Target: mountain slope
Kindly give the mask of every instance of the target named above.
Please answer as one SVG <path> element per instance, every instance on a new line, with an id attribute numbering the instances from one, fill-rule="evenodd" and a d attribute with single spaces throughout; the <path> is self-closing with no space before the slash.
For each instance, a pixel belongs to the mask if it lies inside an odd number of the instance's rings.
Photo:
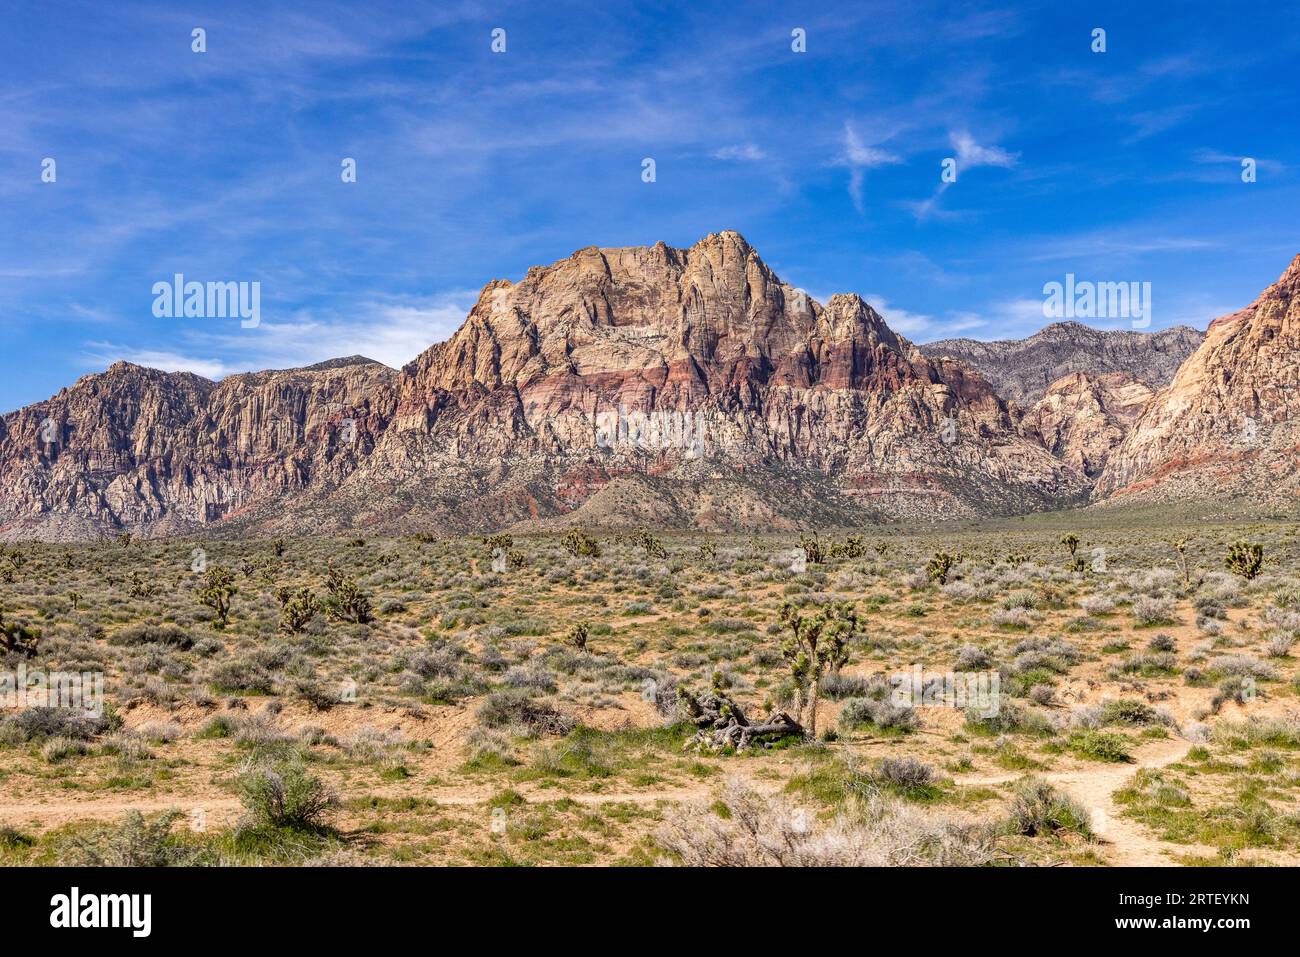
<path id="1" fill-rule="evenodd" d="M 5 478 L 0 498 L 0 527 L 8 537 L 89 538 L 124 528 L 148 534 L 194 531 L 347 473 L 392 413 L 397 372 L 371 360 L 354 357 L 307 368 L 233 375 L 218 384 L 189 373 L 166 373 L 119 361 L 102 373 L 86 376 L 50 399 L 4 416 L 0 423 L 0 470 Z"/>
<path id="2" fill-rule="evenodd" d="M 919 518 L 1051 508 L 1086 495 L 1084 477 L 1020 434 L 1006 404 L 984 378 L 952 359 L 929 357 L 898 335 L 857 295 L 838 295 L 822 306 L 780 281 L 739 234 L 723 231 L 690 247 L 587 248 L 514 282 L 489 282 L 460 330 L 398 372 L 363 359 L 335 360 L 306 369 L 246 374 L 217 383 L 120 364 L 2 420 L 0 461 L 7 479 L 0 501 L 0 534 L 83 537 L 123 528 L 145 535 L 184 531 L 311 533 L 362 527 L 374 530 L 476 530 L 551 519 L 617 524 L 646 521 L 711 528 L 857 523 L 880 517 Z M 40 437 L 45 419 L 60 422 L 53 443 Z"/>
<path id="3" fill-rule="evenodd" d="M 1035 437 L 1054 455 L 1090 478 L 1099 476 L 1113 449 L 1119 444 L 1154 393 L 1145 385 L 1125 373 L 1094 375 L 1084 372 L 1075 372 L 1051 384 L 1046 393 L 1020 420 L 1020 427 L 1025 434 Z"/>
<path id="4" fill-rule="evenodd" d="M 964 338 L 941 340 L 919 346 L 930 357 L 948 356 L 961 361 L 988 379 L 1002 397 L 1027 409 L 1045 396 L 1049 387 L 1063 377 L 1080 372 L 1095 377 L 1119 372 L 1153 390 L 1166 385 L 1203 339 L 1202 333 L 1183 325 L 1151 333 L 1123 330 L 1101 331 L 1076 322 L 1056 322 L 1025 339 L 984 342 Z"/>
<path id="5" fill-rule="evenodd" d="M 1300 259 L 1298 255 L 1281 277 L 1245 309 L 1213 321 L 1202 344 L 1144 410 L 1121 445 L 1112 454 L 1093 494 L 1098 498 L 1167 500 L 1175 497 L 1201 499 L 1240 495 L 1260 500 L 1293 500 L 1297 492 L 1300 438 L 1297 414 L 1300 409 Z"/>
<path id="6" fill-rule="evenodd" d="M 689 525 L 723 525 L 752 512 L 748 525 L 1037 509 L 1082 492 L 1082 478 L 1017 433 L 1007 409 L 986 381 L 956 363 L 932 361 L 895 333 L 857 296 L 835 296 L 824 307 L 781 282 L 740 235 L 725 231 L 684 250 L 665 247 L 582 250 L 550 266 L 531 270 L 517 285 L 499 280 L 486 287 L 463 327 L 449 341 L 431 348 L 404 369 L 396 420 L 364 467 L 346 481 L 344 493 L 384 489 L 381 500 L 412 503 L 405 520 L 431 519 L 426 503 L 438 500 L 446 521 L 479 527 L 578 511 L 577 518 L 609 525 L 643 519 L 595 494 L 610 485 L 650 483 L 665 509 Z M 622 410 L 670 425 L 688 418 L 705 437 L 696 456 L 667 442 L 600 444 L 600 421 Z"/>

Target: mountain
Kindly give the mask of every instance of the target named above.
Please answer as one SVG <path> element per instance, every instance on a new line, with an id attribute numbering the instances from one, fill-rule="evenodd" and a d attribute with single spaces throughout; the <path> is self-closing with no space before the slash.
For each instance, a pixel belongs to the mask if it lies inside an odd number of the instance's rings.
<path id="1" fill-rule="evenodd" d="M 1292 501 L 1300 488 L 1297 467 L 1300 463 L 1300 297 L 1300 256 L 1247 308 L 1213 321 L 1201 345 L 1145 407 L 1122 443 L 1112 452 L 1093 495 L 1118 501 L 1220 498 L 1245 495 L 1260 503 Z"/>
<path id="2" fill-rule="evenodd" d="M 220 383 L 118 363 L 47 400 L 5 416 L 0 431 L 0 535 L 83 538 L 123 528 L 144 535 L 184 532 L 476 531 L 527 522 L 656 523 L 711 529 L 792 527 L 1047 509 L 1084 499 L 1088 481 L 1020 430 L 1007 404 L 984 377 L 952 358 L 927 354 L 897 334 L 857 295 L 835 295 L 824 306 L 779 280 L 738 233 L 711 234 L 691 247 L 587 248 L 519 280 L 489 282 L 460 329 L 398 372 L 359 357 L 298 369 L 233 376 Z"/>
<path id="3" fill-rule="evenodd" d="M 1121 443 L 1134 422 L 1154 393 L 1150 388 L 1126 373 L 1115 372 L 1096 375 L 1085 372 L 1074 372 L 1052 383 L 1043 397 L 1024 414 L 1020 421 L 1021 431 L 1038 439 L 1051 453 L 1089 478 L 1094 478 L 1100 474 L 1114 448 Z"/>
<path id="4" fill-rule="evenodd" d="M 1000 396 L 1026 409 L 1045 397 L 1049 387 L 1064 377 L 1081 372 L 1094 377 L 1120 372 L 1153 391 L 1167 384 L 1184 361 L 1202 343 L 1202 333 L 1183 325 L 1151 333 L 1097 330 L 1077 322 L 1059 322 L 1048 325 L 1027 339 L 984 342 L 963 338 L 940 340 L 918 347 L 931 358 L 945 356 L 963 362 L 992 383 Z"/>
<path id="5" fill-rule="evenodd" d="M 52 398 L 7 415 L 0 422 L 0 473 L 5 476 L 0 498 L 0 529 L 9 538 L 87 539 L 122 528 L 146 534 L 193 532 L 346 475 L 393 413 L 398 372 L 371 360 L 353 356 L 302 369 L 236 374 L 216 383 L 190 373 L 166 373 L 120 361 L 102 373 L 85 376 Z M 339 423 L 353 417 L 357 442 L 341 443 Z"/>

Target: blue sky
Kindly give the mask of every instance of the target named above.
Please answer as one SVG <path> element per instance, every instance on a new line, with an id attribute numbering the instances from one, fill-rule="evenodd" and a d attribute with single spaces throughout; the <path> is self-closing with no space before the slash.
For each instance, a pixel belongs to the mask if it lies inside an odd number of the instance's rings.
<path id="1" fill-rule="evenodd" d="M 955 334 L 987 339 L 1027 335 L 1042 326 L 1042 285 L 1065 278 L 1152 282 L 1153 326 L 1199 325 L 1247 303 L 1300 252 L 1300 7 L 1293 4 L 1109 3 L 932 4 L 920 1 L 841 3 L 222 3 L 11 3 L 0 43 L 0 316 L 7 336 L 0 367 L 0 409 L 36 401 L 119 358 L 210 375 L 301 364 L 359 352 L 398 366 L 457 328 L 481 285 L 593 245 L 690 244 L 713 230 L 739 229 L 782 278 L 820 298 L 851 290 L 871 299 L 896 329 L 919 342 Z M 151 286 L 179 272 L 194 280 L 260 281 L 262 325 L 246 330 L 234 319 L 155 319 Z M 941 186 L 941 161 L 958 158 L 958 181 Z M 1258 182 L 1241 182 L 1241 157 L 1257 159 Z M 357 183 L 340 181 L 341 158 L 357 159 Z M 56 159 L 57 182 L 40 182 L 43 158 Z M 207 53 L 191 52 L 193 28 L 206 29 Z M 492 29 L 506 29 L 506 53 L 490 51 Z M 792 29 L 806 29 L 807 53 L 791 51 Z M 1093 28 L 1106 29 L 1106 53 L 1090 51 Z M 657 182 L 641 181 L 643 158 L 655 158 Z"/>

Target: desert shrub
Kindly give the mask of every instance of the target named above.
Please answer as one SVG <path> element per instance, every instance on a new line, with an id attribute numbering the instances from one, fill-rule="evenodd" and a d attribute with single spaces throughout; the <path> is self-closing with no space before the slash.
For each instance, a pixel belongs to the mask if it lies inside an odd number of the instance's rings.
<path id="1" fill-rule="evenodd" d="M 327 711 L 340 701 L 339 695 L 333 692 L 320 682 L 312 678 L 299 676 L 292 679 L 289 684 L 289 690 L 293 696 L 303 701 L 316 711 Z"/>
<path id="2" fill-rule="evenodd" d="M 1221 709 L 1223 705 L 1230 701 L 1240 704 L 1245 704 L 1255 698 L 1256 691 L 1254 678 L 1248 675 L 1232 675 L 1220 681 L 1215 694 L 1211 700 L 1211 711 L 1217 714 Z"/>
<path id="3" fill-rule="evenodd" d="M 848 698 L 865 696 L 870 683 L 868 679 L 860 677 L 847 675 L 840 672 L 835 672 L 823 676 L 820 682 L 821 693 L 833 700 L 843 700 Z"/>
<path id="4" fill-rule="evenodd" d="M 885 757 L 868 777 L 869 782 L 886 788 L 905 797 L 925 800 L 935 798 L 939 792 L 937 785 L 935 768 L 913 757 Z"/>
<path id="5" fill-rule="evenodd" d="M 990 616 L 992 624 L 996 626 L 1014 628 L 1027 628 L 1034 624 L 1040 617 L 1036 612 L 1020 607 L 1008 609 L 995 609 Z"/>
<path id="6" fill-rule="evenodd" d="M 1012 592 L 1006 596 L 1001 603 L 1001 608 L 1007 610 L 1022 609 L 1028 611 L 1034 610 L 1038 607 L 1039 601 L 1037 594 L 1031 590 L 1021 589 Z"/>
<path id="7" fill-rule="evenodd" d="M 502 677 L 503 682 L 507 687 L 526 689 L 536 692 L 547 693 L 553 693 L 556 689 L 556 682 L 554 676 L 548 672 L 534 665 L 521 667 L 517 666 L 509 668 Z"/>
<path id="8" fill-rule="evenodd" d="M 169 743 L 178 739 L 182 733 L 181 725 L 173 721 L 165 721 L 155 720 L 143 723 L 133 730 L 133 734 L 141 740 L 156 743 Z"/>
<path id="9" fill-rule="evenodd" d="M 10 740 L 16 742 L 42 742 L 53 737 L 79 741 L 88 741 L 107 730 L 111 729 L 116 722 L 104 714 L 99 716 L 75 709 L 39 707 L 24 710 L 0 720 L 0 740 Z"/>
<path id="10" fill-rule="evenodd" d="M 1176 670 L 1176 657 L 1170 653 L 1142 653 L 1128 656 L 1119 666 L 1119 671 L 1129 673 L 1135 673 L 1152 676 L 1171 674 Z"/>
<path id="11" fill-rule="evenodd" d="M 577 724 L 575 719 L 546 703 L 537 701 L 523 689 L 510 689 L 491 694 L 480 707 L 477 716 L 479 724 L 487 727 L 496 728 L 514 725 L 522 727 L 532 734 L 563 736 L 573 731 Z"/>
<path id="12" fill-rule="evenodd" d="M 1135 622 L 1138 626 L 1148 626 L 1173 623 L 1176 605 L 1175 599 L 1168 597 L 1160 597 L 1145 595 L 1139 595 L 1134 598 L 1132 605 L 1132 615 Z"/>
<path id="13" fill-rule="evenodd" d="M 1087 729 L 1073 732 L 1067 740 L 1066 747 L 1071 751 L 1083 757 L 1108 762 L 1126 762 L 1131 760 L 1127 740 L 1121 735 L 1110 732 Z"/>
<path id="14" fill-rule="evenodd" d="M 854 698 L 845 702 L 840 711 L 838 719 L 838 727 L 843 730 L 852 730 L 873 728 L 879 731 L 905 733 L 912 731 L 920 724 L 915 709 L 897 706 L 886 700 L 875 700 L 868 698 Z"/>
<path id="15" fill-rule="evenodd" d="M 1035 704 L 1046 707 L 1052 706 L 1055 702 L 1055 689 L 1049 684 L 1034 684 L 1029 688 L 1028 695 L 1029 699 Z"/>
<path id="16" fill-rule="evenodd" d="M 1147 646 L 1150 651 L 1157 652 L 1171 652 L 1175 651 L 1176 645 L 1174 640 L 1171 636 L 1162 633 L 1155 636 L 1148 642 Z"/>
<path id="17" fill-rule="evenodd" d="M 688 866 L 975 866 L 991 863 L 995 839 L 989 829 L 978 824 L 961 822 L 878 795 L 849 806 L 832 822 L 820 828 L 810 826 L 808 813 L 778 798 L 768 798 L 737 782 L 728 782 L 719 801 L 712 806 L 688 805 L 671 813 L 656 835 L 656 843 Z"/>
<path id="18" fill-rule="evenodd" d="M 11 826 L 0 826 L 0 850 L 11 850 L 34 846 L 35 840 L 31 836 Z"/>
<path id="19" fill-rule="evenodd" d="M 274 767 L 257 767 L 246 772 L 240 779 L 241 799 L 249 821 L 254 827 L 284 828 L 300 831 L 324 831 L 327 814 L 338 802 L 320 780 L 309 774 L 300 764 L 290 763 Z"/>
<path id="20" fill-rule="evenodd" d="M 120 823 L 113 825 L 99 825 L 86 834 L 72 836 L 59 848 L 59 862 L 66 866 L 93 867 L 151 867 L 180 866 L 195 863 L 200 852 L 182 842 L 172 833 L 173 825 L 182 815 L 181 811 L 172 809 L 147 820 L 138 810 L 129 811 Z"/>
<path id="21" fill-rule="evenodd" d="M 1276 680 L 1280 677 L 1277 668 L 1273 665 L 1247 654 L 1233 654 L 1214 657 L 1205 664 L 1209 670 L 1232 676 L 1248 676 L 1268 680 Z"/>
<path id="22" fill-rule="evenodd" d="M 208 682 L 220 691 L 262 694 L 271 694 L 274 689 L 274 680 L 270 673 L 259 663 L 248 659 L 230 659 L 218 663 L 210 669 Z"/>
<path id="23" fill-rule="evenodd" d="M 127 627 L 116 632 L 109 640 L 109 644 L 126 646 L 147 645 L 160 645 L 172 647 L 182 650 L 188 650 L 194 646 L 194 638 L 182 629 L 172 624 L 151 624 L 147 623 Z"/>
<path id="24" fill-rule="evenodd" d="M 1278 634 L 1273 636 L 1265 643 L 1264 650 L 1265 655 L 1271 658 L 1283 658 L 1288 657 L 1293 646 L 1296 642 L 1296 638 L 1288 634 Z"/>
<path id="25" fill-rule="evenodd" d="M 1140 725 L 1149 724 L 1157 720 L 1156 711 L 1150 705 L 1135 699 L 1115 699 L 1103 703 L 1101 710 L 1101 720 L 1107 724 Z"/>
<path id="26" fill-rule="evenodd" d="M 89 753 L 89 748 L 85 741 L 66 737 L 55 737 L 47 740 L 41 749 L 42 756 L 48 763 L 57 763 L 71 757 L 83 756 Z"/>
<path id="27" fill-rule="evenodd" d="M 1010 804 L 1007 828 L 1012 834 L 1028 836 L 1053 835 L 1062 832 L 1072 832 L 1091 839 L 1093 835 L 1089 813 L 1079 802 L 1057 790 L 1048 783 L 1030 779 L 1017 788 Z"/>
<path id="28" fill-rule="evenodd" d="M 1211 735 L 1213 740 L 1237 748 L 1247 748 L 1259 746 L 1266 746 L 1292 749 L 1300 748 L 1300 717 L 1290 715 L 1273 717 L 1255 717 L 1242 721 L 1221 720 L 1212 727 Z"/>
<path id="29" fill-rule="evenodd" d="M 1115 607 L 1114 599 L 1106 595 L 1091 595 L 1080 600 L 1079 605 L 1086 614 L 1093 616 L 1107 614 L 1113 611 Z"/>
<path id="30" fill-rule="evenodd" d="M 982 712 L 976 709 L 966 709 L 964 727 L 972 733 L 989 736 L 1011 733 L 1021 733 L 1039 735 L 1051 733 L 1052 729 L 1050 722 L 1043 716 L 1006 701 L 1001 701 L 997 710 L 990 712 Z"/>
<path id="31" fill-rule="evenodd" d="M 989 669 L 992 664 L 992 659 L 986 651 L 973 645 L 965 645 L 958 650 L 954 667 L 958 671 L 977 671 Z"/>

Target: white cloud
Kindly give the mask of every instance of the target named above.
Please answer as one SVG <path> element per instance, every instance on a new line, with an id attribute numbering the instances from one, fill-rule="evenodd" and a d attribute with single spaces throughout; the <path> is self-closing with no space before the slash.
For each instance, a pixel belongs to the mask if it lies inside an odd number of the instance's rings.
<path id="1" fill-rule="evenodd" d="M 724 147 L 716 151 L 712 155 L 715 159 L 724 160 L 747 161 L 758 161 L 767 157 L 764 151 L 752 142 Z"/>
<path id="2" fill-rule="evenodd" d="M 982 166 L 1009 168 L 1015 165 L 1020 155 L 1019 153 L 1012 154 L 997 146 L 981 146 L 968 132 L 961 131 L 950 134 L 950 140 L 956 153 L 959 174 L 963 171 Z"/>
<path id="3" fill-rule="evenodd" d="M 236 371 L 217 359 L 187 356 L 172 352 L 152 350 L 136 350 L 106 342 L 87 343 L 87 351 L 83 358 L 88 367 L 100 369 L 120 360 L 166 372 L 190 372 L 209 379 L 219 379 Z"/>
<path id="4" fill-rule="evenodd" d="M 933 324 L 933 317 L 893 307 L 880 295 L 865 295 L 864 300 L 883 317 L 890 329 L 909 337 L 923 332 Z"/>
<path id="5" fill-rule="evenodd" d="M 884 165 L 901 163 L 901 158 L 874 145 L 864 143 L 850 123 L 846 122 L 844 126 L 843 151 L 836 164 L 850 168 L 851 172 L 849 190 L 856 209 L 860 212 L 864 211 L 863 187 L 865 170 Z"/>
<path id="6" fill-rule="evenodd" d="M 236 323 L 218 319 L 185 320 L 171 335 L 181 348 L 176 351 L 136 349 L 103 342 L 87 343 L 85 357 L 88 365 L 99 368 L 119 359 L 167 371 L 190 371 L 212 379 L 250 370 L 295 368 L 339 357 L 361 355 L 398 369 L 432 345 L 447 340 L 460 326 L 478 294 L 464 290 L 420 299 L 380 299 L 361 303 L 344 316 L 315 314 L 305 309 L 281 321 L 269 316 L 264 305 L 262 322 L 257 328 L 241 329 Z"/>

